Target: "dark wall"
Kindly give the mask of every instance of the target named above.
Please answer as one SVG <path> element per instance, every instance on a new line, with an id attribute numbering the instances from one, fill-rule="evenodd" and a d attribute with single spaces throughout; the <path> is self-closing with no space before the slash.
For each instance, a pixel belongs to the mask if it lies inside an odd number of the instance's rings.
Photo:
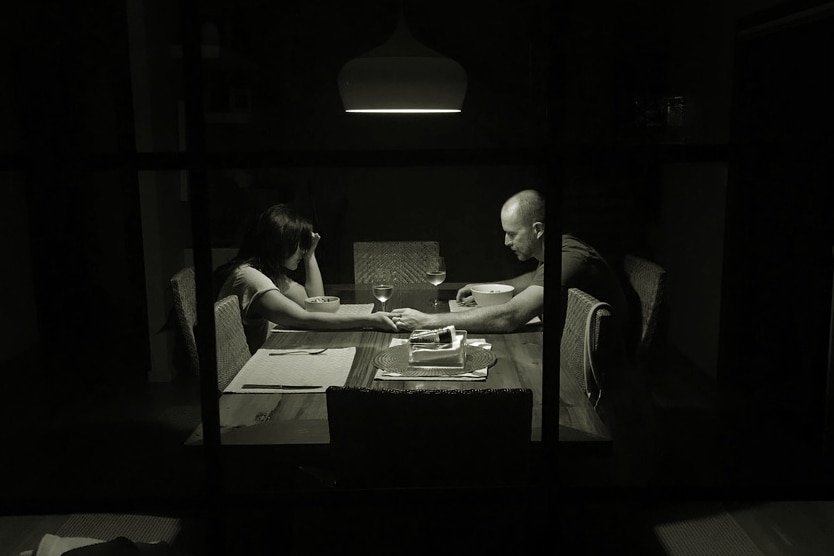
<path id="1" fill-rule="evenodd" d="M 2 172 L 0 176 L 0 240 L 5 260 L 14 262 L 13 268 L 2 274 L 2 291 L 12 293 L 5 297 L 4 306 L 0 320 L 0 330 L 4 331 L 0 337 L 0 364 L 22 353 L 36 344 L 39 339 L 35 308 L 35 296 L 32 271 L 32 251 L 28 233 L 29 229 L 26 207 L 26 201 L 22 173 Z"/>
<path id="2" fill-rule="evenodd" d="M 500 219 L 500 209 L 506 199 L 521 189 L 541 187 L 546 183 L 541 169 L 534 167 L 491 166 L 487 167 L 443 167 L 365 168 L 253 171 L 255 181 L 274 185 L 243 190 L 232 185 L 215 187 L 212 208 L 216 246 L 236 245 L 241 223 L 248 214 L 261 210 L 275 202 L 290 202 L 314 221 L 323 238 L 319 248 L 319 261 L 326 282 L 353 282 L 353 259 L 352 246 L 354 241 L 435 240 L 440 242 L 441 253 L 447 258 L 448 281 L 463 282 L 503 279 L 531 269 L 532 262 L 521 264 L 503 244 L 504 239 Z"/>
<path id="3" fill-rule="evenodd" d="M 35 308 L 42 341 L 66 349 L 63 354 L 83 360 L 92 351 L 106 347 L 126 346 L 135 365 L 121 365 L 107 372 L 144 372 L 147 351 L 145 327 L 144 286 L 135 174 L 124 172 L 112 161 L 134 150 L 132 102 L 124 5 L 96 6 L 89 2 L 73 4 L 46 2 L 38 5 L 18 4 L 7 13 L 10 68 L 8 75 L 16 121 L 20 124 L 17 144 L 27 163 L 21 179 L 26 193 L 24 206 L 28 238 L 32 248 L 31 271 L 35 295 Z"/>
<path id="4" fill-rule="evenodd" d="M 726 242 L 727 248 L 725 287 L 726 304 L 722 314 L 720 384 L 730 391 L 741 393 L 756 404 L 760 413 L 750 413 L 748 419 L 777 421 L 791 428 L 791 435 L 817 439 L 822 430 L 830 334 L 832 266 L 831 251 L 834 240 L 834 197 L 831 191 L 831 128 L 834 116 L 830 103 L 818 103 L 815 99 L 830 98 L 833 92 L 831 41 L 834 31 L 834 11 L 830 10 L 800 24 L 764 26 L 758 33 L 739 34 L 733 127 L 736 155 L 731 165 Z"/>

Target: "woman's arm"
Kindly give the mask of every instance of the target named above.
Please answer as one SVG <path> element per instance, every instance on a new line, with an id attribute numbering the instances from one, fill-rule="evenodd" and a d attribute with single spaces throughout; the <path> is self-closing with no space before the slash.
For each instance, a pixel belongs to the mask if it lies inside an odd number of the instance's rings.
<path id="1" fill-rule="evenodd" d="M 305 270 L 305 287 L 308 297 L 319 296 L 324 295 L 323 279 L 316 259 L 315 252 L 317 246 L 321 238 L 320 234 L 313 232 L 312 239 L 312 243 L 310 249 L 304 254 L 303 259 Z"/>
<path id="2" fill-rule="evenodd" d="M 370 327 L 395 332 L 399 330 L 390 318 L 391 313 L 383 312 L 378 312 L 365 315 L 357 315 L 319 312 L 310 312 L 300 307 L 295 302 L 276 290 L 271 290 L 265 292 L 251 302 L 248 312 L 249 316 L 259 316 L 284 327 L 315 330 L 332 329 L 344 329 Z"/>

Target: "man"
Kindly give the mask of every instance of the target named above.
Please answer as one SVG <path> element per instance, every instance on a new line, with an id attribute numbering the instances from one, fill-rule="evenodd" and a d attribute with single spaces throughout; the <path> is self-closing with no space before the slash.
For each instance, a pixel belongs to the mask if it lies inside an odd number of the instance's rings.
<path id="1" fill-rule="evenodd" d="M 435 328 L 451 325 L 470 332 L 501 333 L 514 331 L 536 316 L 544 317 L 544 272 L 545 202 L 541 193 L 534 190 L 524 190 L 510 197 L 503 205 L 500 217 L 505 236 L 504 244 L 512 250 L 520 261 L 526 261 L 534 257 L 539 263 L 535 270 L 511 279 L 497 282 L 514 286 L 514 296 L 509 302 L 497 306 L 477 307 L 467 311 L 448 313 L 428 314 L 412 309 L 394 309 L 392 319 L 400 329 Z M 471 288 L 474 284 L 468 284 L 457 291 L 456 300 L 464 304 L 473 303 Z"/>

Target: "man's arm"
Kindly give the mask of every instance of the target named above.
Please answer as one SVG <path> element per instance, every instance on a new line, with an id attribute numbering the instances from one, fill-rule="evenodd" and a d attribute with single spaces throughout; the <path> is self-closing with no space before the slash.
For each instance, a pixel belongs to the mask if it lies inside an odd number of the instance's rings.
<path id="1" fill-rule="evenodd" d="M 509 302 L 499 305 L 474 308 L 470 310 L 452 313 L 443 313 L 427 314 L 411 309 L 394 309 L 395 321 L 400 329 L 411 330 L 418 328 L 437 328 L 450 325 L 472 332 L 493 333 L 502 333 L 511 332 L 519 328 L 534 317 L 542 313 L 544 302 L 544 288 L 540 286 L 532 286 L 528 285 L 521 293 L 516 295 Z"/>
<path id="2" fill-rule="evenodd" d="M 496 283 L 500 283 L 512 285 L 515 288 L 514 295 L 517 295 L 521 292 L 525 290 L 529 287 L 533 280 L 536 271 L 531 271 L 510 279 L 498 282 Z"/>
<path id="3" fill-rule="evenodd" d="M 481 282 L 468 284 L 457 291 L 456 298 L 460 303 L 473 303 L 474 299 L 472 296 L 471 287 L 478 284 L 487 283 L 492 283 L 510 285 L 514 287 L 514 295 L 517 295 L 528 287 L 532 282 L 536 271 L 532 271 L 513 278 L 505 280 L 490 282 Z"/>

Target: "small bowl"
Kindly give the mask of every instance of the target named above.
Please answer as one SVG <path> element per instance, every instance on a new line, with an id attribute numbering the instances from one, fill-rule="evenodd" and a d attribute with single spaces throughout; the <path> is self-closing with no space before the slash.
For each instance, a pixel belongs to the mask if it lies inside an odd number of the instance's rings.
<path id="1" fill-rule="evenodd" d="M 481 284 L 472 286 L 471 290 L 476 302 L 480 306 L 488 306 L 499 305 L 507 302 L 513 297 L 514 287 L 510 285 L 502 284 Z"/>
<path id="2" fill-rule="evenodd" d="M 335 296 L 313 296 L 305 299 L 305 307 L 308 311 L 315 312 L 329 312 L 334 313 L 340 308 L 340 298 Z"/>

